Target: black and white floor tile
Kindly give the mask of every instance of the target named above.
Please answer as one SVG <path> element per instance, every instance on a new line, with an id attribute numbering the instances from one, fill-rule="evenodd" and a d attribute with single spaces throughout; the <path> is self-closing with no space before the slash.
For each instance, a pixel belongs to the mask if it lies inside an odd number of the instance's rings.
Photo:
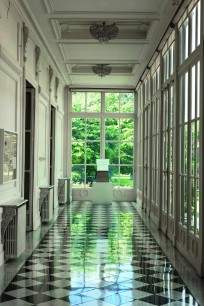
<path id="1" fill-rule="evenodd" d="M 34 251 L 7 287 L 0 297 L 0 305 L 5 306 L 25 306 L 29 305 L 52 306 L 76 305 L 91 306 L 111 306 L 115 305 L 134 306 L 161 305 L 178 306 L 199 305 L 177 272 L 163 252 L 147 228 L 131 203 L 122 202 L 109 205 L 93 205 L 89 202 L 73 202 L 72 206 L 66 206 L 53 225 Z"/>

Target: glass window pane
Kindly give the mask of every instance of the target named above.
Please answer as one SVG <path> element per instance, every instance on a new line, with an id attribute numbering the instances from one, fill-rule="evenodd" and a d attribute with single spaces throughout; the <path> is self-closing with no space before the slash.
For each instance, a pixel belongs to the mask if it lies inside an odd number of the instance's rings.
<path id="1" fill-rule="evenodd" d="M 125 188 L 133 188 L 133 167 L 127 166 L 121 166 L 120 169 L 120 187 Z"/>
<path id="2" fill-rule="evenodd" d="M 184 97 L 185 111 L 185 122 L 189 121 L 188 120 L 188 73 L 186 73 L 185 76 L 185 93 Z"/>
<path id="3" fill-rule="evenodd" d="M 118 187 L 119 185 L 119 170 L 118 166 L 111 166 L 110 164 L 109 169 L 109 174 L 110 182 L 114 183 L 113 184 L 113 187 Z"/>
<path id="4" fill-rule="evenodd" d="M 198 15 L 197 22 L 197 47 L 200 43 L 200 39 L 201 31 L 200 33 L 201 27 L 201 21 L 200 17 L 201 13 L 200 6 L 200 0 L 197 5 L 197 17 Z"/>
<path id="5" fill-rule="evenodd" d="M 200 183 L 199 179 L 196 179 L 196 220 L 197 218 L 196 227 L 196 234 L 199 235 L 199 214 L 200 216 L 199 211 L 199 205 L 200 193 L 200 189 L 199 185 Z"/>
<path id="6" fill-rule="evenodd" d="M 72 181 L 73 187 L 85 187 L 84 183 L 85 179 L 84 170 L 84 166 L 76 166 L 76 165 L 72 167 Z"/>
<path id="7" fill-rule="evenodd" d="M 173 172 L 173 163 L 174 159 L 173 161 L 173 155 L 174 151 L 172 150 L 174 150 L 173 139 L 173 130 L 171 130 L 170 133 L 170 141 L 169 139 L 170 143 L 170 171 Z"/>
<path id="8" fill-rule="evenodd" d="M 199 119 L 200 115 L 200 62 L 198 62 L 197 65 L 197 79 L 196 77 L 197 85 L 197 116 Z"/>
<path id="9" fill-rule="evenodd" d="M 73 142 L 72 145 L 72 164 L 82 164 L 84 163 L 85 149 L 85 143 L 83 142 Z"/>
<path id="10" fill-rule="evenodd" d="M 191 190 L 190 188 L 191 192 L 190 195 L 191 211 L 191 229 L 194 233 L 194 229 L 195 221 L 194 223 L 195 219 L 194 221 L 195 207 L 195 183 L 194 178 L 192 179 L 190 179 L 190 186 Z"/>
<path id="11" fill-rule="evenodd" d="M 118 145 L 119 147 L 118 142 L 106 142 L 105 145 L 105 158 L 110 160 L 110 164 L 117 164 L 119 163 L 118 150 L 119 150 Z"/>
<path id="12" fill-rule="evenodd" d="M 165 52 L 163 59 L 164 74 L 164 83 L 166 81 L 167 77 L 167 55 Z"/>
<path id="13" fill-rule="evenodd" d="M 180 212 L 179 216 L 179 220 L 182 224 L 183 223 L 184 215 L 183 217 L 184 209 L 183 211 L 184 199 L 183 201 L 184 197 L 184 177 L 182 176 L 180 176 L 179 185 L 179 212 Z"/>
<path id="14" fill-rule="evenodd" d="M 121 143 L 120 146 L 120 163 L 123 164 L 133 164 L 133 143 L 131 142 L 126 143 L 125 141 L 125 143 Z"/>
<path id="15" fill-rule="evenodd" d="M 195 161 L 196 163 L 195 156 L 195 122 L 192 122 L 191 125 L 191 161 L 190 165 L 191 169 L 191 174 L 194 175 L 195 171 Z"/>
<path id="16" fill-rule="evenodd" d="M 191 15 L 191 52 L 193 52 L 195 50 L 196 46 L 196 31 L 197 33 L 196 24 L 196 7 L 192 10 Z"/>
<path id="17" fill-rule="evenodd" d="M 184 178 L 184 219 L 183 223 L 186 227 L 187 225 L 187 214 L 188 210 L 187 206 L 187 202 L 188 186 L 188 180 L 186 176 Z"/>
<path id="18" fill-rule="evenodd" d="M 173 176 L 174 178 L 173 174 L 170 174 L 170 181 L 169 183 L 170 187 L 169 185 L 170 192 L 169 190 L 170 196 L 170 201 L 169 199 L 170 209 L 170 215 L 172 215 L 173 217 L 174 213 L 174 204 L 173 206 L 174 202 L 174 193 L 173 186 L 174 188 L 173 180 Z"/>
<path id="19" fill-rule="evenodd" d="M 134 135 L 134 120 L 132 119 L 121 119 L 120 122 L 120 139 L 123 140 L 129 141 L 133 141 Z"/>
<path id="20" fill-rule="evenodd" d="M 189 46 L 189 20 L 188 18 L 185 22 L 184 26 L 185 28 L 185 59 L 187 59 L 189 51 L 188 52 Z"/>
<path id="21" fill-rule="evenodd" d="M 196 123 L 197 132 L 196 143 L 196 175 L 199 176 L 200 160 L 200 126 L 199 119 Z"/>
<path id="22" fill-rule="evenodd" d="M 185 73 L 185 75 L 181 77 L 180 82 L 180 123 L 183 123 L 188 121 L 188 73 Z"/>
<path id="23" fill-rule="evenodd" d="M 184 130 L 184 173 L 187 174 L 188 170 L 188 127 L 189 126 L 185 125 Z"/>
<path id="24" fill-rule="evenodd" d="M 170 109 L 171 107 L 170 112 L 170 127 L 173 127 L 174 125 L 174 86 L 172 85 L 170 89 L 170 98 L 171 100 Z"/>
<path id="25" fill-rule="evenodd" d="M 180 127 L 180 173 L 187 173 L 187 162 L 188 144 L 188 129 L 187 125 L 185 126 Z"/>
<path id="26" fill-rule="evenodd" d="M 191 119 L 195 119 L 196 103 L 196 68 L 194 65 L 191 70 Z"/>
<path id="27" fill-rule="evenodd" d="M 119 93 L 106 93 L 105 96 L 105 111 L 108 112 L 119 112 Z"/>
<path id="28" fill-rule="evenodd" d="M 101 110 L 101 93 L 99 92 L 88 92 L 87 95 L 87 112 L 100 112 Z"/>
<path id="29" fill-rule="evenodd" d="M 170 48 L 170 75 L 172 75 L 173 74 L 175 65 L 174 66 L 174 61 L 175 55 L 174 57 L 175 49 L 175 43 L 173 42 Z"/>
<path id="30" fill-rule="evenodd" d="M 134 94 L 132 93 L 120 93 L 120 112 L 125 113 L 133 113 L 134 111 Z"/>
<path id="31" fill-rule="evenodd" d="M 118 140 L 119 136 L 119 120 L 117 119 L 105 119 L 105 139 L 108 140 Z"/>
<path id="32" fill-rule="evenodd" d="M 83 92 L 72 92 L 72 112 L 85 112 L 85 93 Z"/>
<path id="33" fill-rule="evenodd" d="M 183 23 L 181 27 L 179 32 L 180 42 L 180 63 L 181 65 L 188 56 L 188 46 L 189 42 L 188 31 L 189 33 L 188 29 L 189 25 L 188 27 L 189 22 L 188 17 Z"/>
<path id="34" fill-rule="evenodd" d="M 166 91 L 164 92 L 163 109 L 163 130 L 166 130 L 168 127 L 168 91 Z"/>
<path id="35" fill-rule="evenodd" d="M 157 91 L 159 89 L 160 85 L 160 67 L 159 67 L 156 72 L 157 74 Z"/>
<path id="36" fill-rule="evenodd" d="M 87 119 L 86 124 L 86 136 L 87 140 L 100 140 L 100 135 L 101 123 L 100 119 L 96 118 L 98 119 Z"/>
<path id="37" fill-rule="evenodd" d="M 100 142 L 87 142 L 86 147 L 86 163 L 89 164 L 96 164 L 96 159 L 99 159 L 100 157 Z"/>
<path id="38" fill-rule="evenodd" d="M 97 168 L 96 166 L 86 166 L 86 186 L 88 187 L 92 187 L 93 182 L 95 181 Z"/>
<path id="39" fill-rule="evenodd" d="M 85 120 L 83 119 L 77 118 L 73 118 L 72 121 L 72 140 L 84 140 L 85 138 Z"/>

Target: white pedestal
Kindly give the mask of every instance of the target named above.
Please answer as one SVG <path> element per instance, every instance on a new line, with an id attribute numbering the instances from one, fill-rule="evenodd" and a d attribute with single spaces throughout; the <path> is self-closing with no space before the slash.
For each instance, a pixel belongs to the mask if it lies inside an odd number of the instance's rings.
<path id="1" fill-rule="evenodd" d="M 93 185 L 92 190 L 92 194 L 93 204 L 112 204 L 112 183 L 108 182 L 94 182 Z"/>

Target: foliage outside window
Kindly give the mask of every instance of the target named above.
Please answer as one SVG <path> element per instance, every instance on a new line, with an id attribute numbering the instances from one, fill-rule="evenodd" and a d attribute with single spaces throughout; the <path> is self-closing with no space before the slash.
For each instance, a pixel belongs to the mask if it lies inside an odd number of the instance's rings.
<path id="1" fill-rule="evenodd" d="M 158 98 L 154 101 L 153 100 L 152 109 L 152 200 L 154 204 L 158 206 L 158 200 L 159 193 L 158 189 L 159 183 L 159 124 L 160 120 L 159 115 L 159 104 L 160 102 Z"/>
<path id="2" fill-rule="evenodd" d="M 115 188 L 133 188 L 134 142 L 134 94 L 129 92 L 122 93 L 120 92 L 72 92 L 72 175 L 73 187 L 80 188 L 91 187 L 96 178 L 96 159 L 102 158 L 106 158 L 110 160 L 109 172 L 110 180 Z"/>
<path id="3" fill-rule="evenodd" d="M 200 62 L 198 62 L 188 69 L 190 70 L 180 77 L 180 175 L 180 222 L 186 226 L 190 225 L 190 229 L 195 235 L 199 235 L 199 195 L 200 191 L 199 186 L 199 152 L 200 126 L 199 122 L 200 112 L 200 101 L 199 97 L 200 87 Z"/>

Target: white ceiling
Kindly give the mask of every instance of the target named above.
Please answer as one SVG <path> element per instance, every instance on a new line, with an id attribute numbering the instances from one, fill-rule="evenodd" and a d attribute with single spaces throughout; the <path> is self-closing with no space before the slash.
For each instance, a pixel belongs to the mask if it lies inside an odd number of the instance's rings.
<path id="1" fill-rule="evenodd" d="M 101 88 L 106 87 L 129 88 L 135 88 L 136 85 L 149 61 L 173 15 L 176 8 L 173 4 L 173 0 L 21 0 L 26 6 L 32 18 L 52 52 L 67 82 L 70 87 L 94 87 Z M 101 23 L 105 21 L 109 24 L 115 22 L 119 29 L 119 33 L 117 37 L 106 44 L 101 44 L 90 35 L 89 28 L 93 23 Z M 92 73 L 92 66 L 100 63 L 109 64 L 112 68 L 112 73 L 108 76 L 102 78 Z"/>

